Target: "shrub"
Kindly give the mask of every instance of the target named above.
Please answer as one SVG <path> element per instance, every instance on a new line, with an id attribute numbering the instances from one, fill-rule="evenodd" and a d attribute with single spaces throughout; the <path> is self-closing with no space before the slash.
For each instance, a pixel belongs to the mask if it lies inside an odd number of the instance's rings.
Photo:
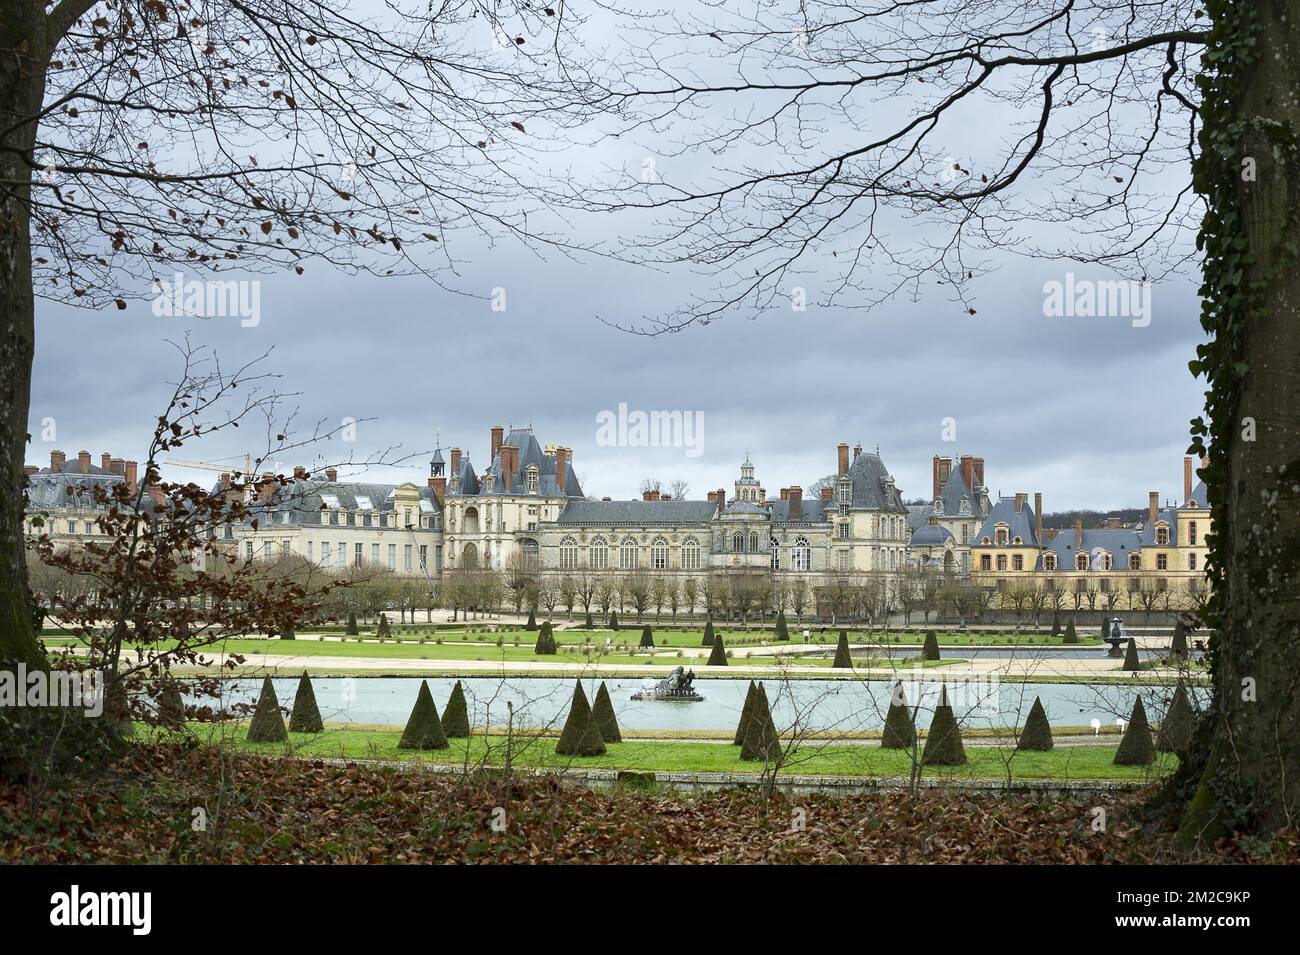
<path id="1" fill-rule="evenodd" d="M 590 707 L 580 682 L 575 682 L 575 689 L 569 713 L 555 749 L 556 755 L 570 755 L 589 756 L 604 755 L 607 751 L 599 726 L 594 721 Z"/>
<path id="2" fill-rule="evenodd" d="M 1067 622 L 1063 639 L 1063 643 L 1068 644 L 1075 644 L 1080 643 L 1075 624 L 1074 618 L 1070 618 Z"/>
<path id="3" fill-rule="evenodd" d="M 718 634 L 715 638 L 707 663 L 708 666 L 728 666 L 727 655 L 722 637 Z"/>
<path id="4" fill-rule="evenodd" d="M 442 715 L 442 727 L 445 735 L 449 738 L 468 738 L 470 734 L 470 729 L 467 706 L 461 681 L 457 680 L 452 690 Z"/>
<path id="5" fill-rule="evenodd" d="M 1175 621 L 1175 626 L 1172 639 L 1171 648 L 1172 655 L 1179 658 L 1186 658 L 1188 655 L 1188 645 L 1185 627 L 1181 619 Z"/>
<path id="6" fill-rule="evenodd" d="M 781 753 L 781 746 L 764 687 L 761 683 L 757 685 L 753 709 L 747 725 L 740 755 L 741 761 L 761 761 L 768 763 L 779 761 Z"/>
<path id="7" fill-rule="evenodd" d="M 910 709 L 907 705 L 900 680 L 891 694 L 891 700 L 882 733 L 881 744 L 882 748 L 901 749 L 911 750 L 916 740 L 916 732 Z"/>
<path id="8" fill-rule="evenodd" d="M 1195 721 L 1195 714 L 1190 705 L 1184 683 L 1180 680 L 1177 685 L 1156 739 L 1156 747 L 1159 752 L 1170 752 L 1182 755 L 1186 753 L 1191 742 Z"/>
<path id="9" fill-rule="evenodd" d="M 779 641 L 789 641 L 789 635 L 784 610 L 779 611 L 775 625 L 775 639 Z"/>
<path id="10" fill-rule="evenodd" d="M 1127 725 L 1113 761 L 1117 765 L 1149 765 L 1154 761 L 1155 753 L 1151 733 L 1140 693 L 1136 699 Z"/>
<path id="11" fill-rule="evenodd" d="M 853 668 L 852 659 L 850 653 L 846 630 L 840 630 L 839 637 L 832 666 L 836 668 Z"/>
<path id="12" fill-rule="evenodd" d="M 597 692 L 592 711 L 592 717 L 605 743 L 621 743 L 621 735 L 612 703 L 606 684 L 603 680 Z"/>
<path id="13" fill-rule="evenodd" d="M 733 739 L 733 745 L 739 745 L 743 743 L 748 724 L 753 712 L 753 708 L 757 690 L 755 681 L 751 680 L 749 685 L 741 713 Z"/>
<path id="14" fill-rule="evenodd" d="M 1060 617 L 1054 614 L 1052 622 L 1052 626 L 1050 634 L 1051 638 L 1058 638 L 1061 634 Z"/>
<path id="15" fill-rule="evenodd" d="M 524 627 L 525 630 L 530 631 L 535 631 L 538 629 L 535 616 L 535 611 L 530 608 L 527 621 Z"/>
<path id="16" fill-rule="evenodd" d="M 961 765 L 967 761 L 960 733 L 960 729 L 948 700 L 945 686 L 941 691 L 941 695 L 928 731 L 922 756 L 922 765 Z"/>
<path id="17" fill-rule="evenodd" d="M 441 724 L 437 710 L 426 681 L 422 680 L 416 701 L 398 744 L 398 748 L 423 750 L 446 749 L 450 746 Z"/>
<path id="18" fill-rule="evenodd" d="M 557 651 L 556 644 L 553 634 L 552 624 L 548 621 L 542 624 L 536 642 L 535 653 L 539 655 L 555 655 Z"/>
<path id="19" fill-rule="evenodd" d="M 355 636 L 359 634 L 355 612 L 349 612 L 347 616 L 347 621 L 345 631 L 347 635 Z"/>
<path id="20" fill-rule="evenodd" d="M 290 629 L 286 629 L 281 632 L 280 637 L 281 640 L 295 640 L 296 636 L 294 630 Z"/>
<path id="21" fill-rule="evenodd" d="M 715 634 L 713 624 L 710 616 L 706 621 L 702 642 L 702 646 L 712 646 L 715 639 Z"/>
<path id="22" fill-rule="evenodd" d="M 1047 751 L 1052 749 L 1054 745 L 1050 725 L 1048 721 L 1040 698 L 1036 696 L 1021 733 L 1017 746 L 1017 750 L 1032 751 Z"/>
<path id="23" fill-rule="evenodd" d="M 296 692 L 288 729 L 293 732 L 318 733 L 323 731 L 323 725 L 311 682 L 305 670 L 302 675 Z"/>
<path id="24" fill-rule="evenodd" d="M 1140 670 L 1141 666 L 1136 645 L 1135 639 L 1130 637 L 1126 648 L 1122 671 L 1136 671 Z"/>
<path id="25" fill-rule="evenodd" d="M 263 684 L 249 728 L 247 739 L 253 742 L 285 742 L 288 738 L 286 728 L 279 708 L 278 701 L 270 676 L 264 678 Z"/>
<path id="26" fill-rule="evenodd" d="M 941 659 L 940 649 L 937 639 L 937 633 L 933 630 L 927 630 L 926 635 L 921 654 L 922 661 L 936 661 Z"/>
<path id="27" fill-rule="evenodd" d="M 609 623 L 609 630 L 618 631 L 619 627 L 617 613 L 611 610 L 611 613 Z"/>
<path id="28" fill-rule="evenodd" d="M 639 646 L 643 648 L 655 647 L 652 631 L 650 626 L 646 625 L 643 629 L 640 640 Z"/>
<path id="29" fill-rule="evenodd" d="M 376 634 L 379 639 L 383 640 L 391 636 L 391 627 L 385 613 L 380 613 Z"/>

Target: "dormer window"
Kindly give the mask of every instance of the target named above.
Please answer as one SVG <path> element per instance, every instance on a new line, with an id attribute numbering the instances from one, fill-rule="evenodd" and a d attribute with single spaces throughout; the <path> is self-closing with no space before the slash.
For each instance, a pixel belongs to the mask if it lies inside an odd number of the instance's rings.
<path id="1" fill-rule="evenodd" d="M 1023 545 L 1023 541 L 1021 537 L 1017 536 L 1012 541 L 1013 545 L 1019 546 Z"/>
<path id="2" fill-rule="evenodd" d="M 962 496 L 959 506 L 959 515 L 969 515 L 971 512 L 971 503 L 968 497 Z"/>
<path id="3" fill-rule="evenodd" d="M 995 538 L 998 546 L 1003 546 L 1007 545 L 1009 536 L 1009 529 L 1004 525 L 1000 525 L 995 530 Z"/>
<path id="4" fill-rule="evenodd" d="M 539 475 L 537 465 L 528 465 L 526 480 L 528 493 L 533 494 L 538 493 L 539 487 Z"/>
<path id="5" fill-rule="evenodd" d="M 1088 554 L 1083 552 L 1076 554 L 1075 566 L 1077 570 L 1088 570 Z"/>
<path id="6" fill-rule="evenodd" d="M 1044 556 L 1043 565 L 1044 563 L 1044 569 L 1048 571 L 1056 571 L 1056 554 L 1049 553 Z"/>
<path id="7" fill-rule="evenodd" d="M 943 515 L 944 511 L 944 503 L 942 498 L 935 498 L 933 508 L 934 515 Z"/>
<path id="8" fill-rule="evenodd" d="M 852 497 L 852 485 L 850 481 L 846 479 L 840 481 L 838 487 L 838 494 L 839 502 L 846 505 L 851 503 Z"/>
<path id="9" fill-rule="evenodd" d="M 1155 530 L 1155 541 L 1158 546 L 1167 546 L 1169 543 L 1169 529 L 1167 525 L 1158 525 Z"/>

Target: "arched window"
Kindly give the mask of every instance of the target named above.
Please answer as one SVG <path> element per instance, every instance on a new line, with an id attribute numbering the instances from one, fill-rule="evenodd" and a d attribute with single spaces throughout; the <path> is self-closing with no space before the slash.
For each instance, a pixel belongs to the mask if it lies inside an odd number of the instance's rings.
<path id="1" fill-rule="evenodd" d="M 774 538 L 769 540 L 770 558 L 770 566 L 771 570 L 776 571 L 780 570 L 780 547 L 778 541 Z"/>
<path id="2" fill-rule="evenodd" d="M 595 570 L 602 570 L 608 568 L 608 542 L 602 537 L 596 537 L 591 541 L 589 552 L 589 563 L 591 568 Z"/>
<path id="3" fill-rule="evenodd" d="M 472 543 L 465 544 L 462 554 L 462 568 L 468 570 L 477 569 L 479 564 L 478 559 L 478 554 L 476 545 Z"/>
<path id="4" fill-rule="evenodd" d="M 756 554 L 761 553 L 760 548 L 760 538 L 757 531 L 752 531 L 749 537 L 749 552 Z"/>
<path id="5" fill-rule="evenodd" d="M 811 570 L 811 549 L 806 538 L 798 537 L 791 548 L 791 569 L 798 572 L 806 572 Z"/>
<path id="6" fill-rule="evenodd" d="M 638 557 L 637 544 L 634 538 L 630 537 L 625 537 L 620 544 L 620 568 L 624 570 L 633 570 L 637 568 L 638 564 Z"/>
<path id="7" fill-rule="evenodd" d="M 527 538 L 520 541 L 520 551 L 525 568 L 537 568 L 539 561 L 539 545 L 537 539 Z"/>
<path id="8" fill-rule="evenodd" d="M 696 570 L 700 569 L 701 563 L 701 549 L 698 540 L 694 537 L 689 537 L 682 543 L 682 565 L 684 570 Z"/>
<path id="9" fill-rule="evenodd" d="M 659 537 L 654 540 L 651 545 L 651 568 L 655 570 L 666 570 L 668 567 L 668 543 L 666 539 Z"/>
<path id="10" fill-rule="evenodd" d="M 479 514 L 477 509 L 471 506 L 465 509 L 462 528 L 464 533 L 468 535 L 476 535 L 480 533 Z"/>
<path id="11" fill-rule="evenodd" d="M 559 565 L 561 570 L 573 570 L 577 568 L 578 552 L 578 547 L 576 539 L 572 537 L 566 537 L 560 541 L 559 550 Z"/>
<path id="12" fill-rule="evenodd" d="M 738 531 L 734 533 L 732 540 L 732 550 L 736 553 L 744 553 L 745 537 L 743 532 Z"/>

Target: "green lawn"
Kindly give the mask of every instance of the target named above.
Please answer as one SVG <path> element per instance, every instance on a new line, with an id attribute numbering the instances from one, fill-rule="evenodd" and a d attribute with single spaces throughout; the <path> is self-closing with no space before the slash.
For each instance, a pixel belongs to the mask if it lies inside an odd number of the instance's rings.
<path id="1" fill-rule="evenodd" d="M 210 740 L 225 739 L 250 752 L 383 760 L 422 760 L 441 764 L 504 765 L 506 742 L 505 736 L 454 740 L 448 750 L 419 752 L 397 749 L 400 731 L 377 729 L 328 729 L 320 734 L 292 734 L 290 744 L 251 744 L 244 740 L 244 724 L 225 724 L 220 728 L 194 726 L 195 731 L 210 730 Z M 761 764 L 741 762 L 737 745 L 702 742 L 627 742 L 609 745 L 607 754 L 599 757 L 556 756 L 553 738 L 515 739 L 512 763 L 524 767 L 574 767 L 666 772 L 753 773 L 762 771 Z M 1013 780 L 1108 780 L 1140 782 L 1171 772 L 1177 757 L 1162 755 L 1152 767 L 1114 766 L 1115 747 L 1061 747 L 1045 753 L 1019 753 L 1011 761 Z M 880 777 L 907 776 L 910 768 L 910 754 L 869 745 L 827 745 L 808 745 L 795 751 L 783 772 L 794 774 Z M 959 767 L 925 767 L 923 775 L 931 778 L 1006 779 L 1005 758 L 1012 753 L 1006 748 L 967 746 L 968 763 Z"/>

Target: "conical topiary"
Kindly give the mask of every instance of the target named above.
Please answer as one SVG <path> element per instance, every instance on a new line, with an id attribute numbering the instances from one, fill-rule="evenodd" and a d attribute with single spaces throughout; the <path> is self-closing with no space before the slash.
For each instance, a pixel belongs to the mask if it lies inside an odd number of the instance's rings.
<path id="1" fill-rule="evenodd" d="M 944 686 L 926 737 L 922 758 L 922 765 L 963 765 L 967 760 L 958 725 Z"/>
<path id="2" fill-rule="evenodd" d="M 423 750 L 446 749 L 450 746 L 442 726 L 437 710 L 426 681 L 422 680 L 416 701 L 398 744 L 398 748 Z"/>
<path id="3" fill-rule="evenodd" d="M 467 738 L 470 734 L 470 729 L 467 706 L 461 681 L 457 680 L 452 690 L 442 715 L 442 727 L 445 735 L 449 738 Z"/>
<path id="4" fill-rule="evenodd" d="M 600 732 L 601 736 L 605 743 L 621 743 L 621 735 L 612 703 L 606 684 L 603 680 L 598 689 L 592 711 L 592 718 Z"/>
<path id="5" fill-rule="evenodd" d="M 535 653 L 539 655 L 555 655 L 557 651 L 556 643 L 553 636 L 553 627 L 549 620 L 541 625 L 535 648 Z"/>
<path id="6" fill-rule="evenodd" d="M 767 763 L 776 762 L 781 754 L 781 743 L 771 713 L 770 707 L 764 687 L 760 682 L 756 689 L 753 708 L 745 730 L 740 757 L 741 761 L 762 761 Z"/>
<path id="7" fill-rule="evenodd" d="M 1148 765 L 1154 761 L 1155 751 L 1151 733 L 1140 694 L 1136 697 L 1133 709 L 1114 759 L 1116 765 Z"/>
<path id="8" fill-rule="evenodd" d="M 614 631 L 619 631 L 619 625 L 616 611 L 612 611 L 610 615 L 609 628 Z"/>
<path id="9" fill-rule="evenodd" d="M 1052 749 L 1054 745 L 1050 725 L 1040 698 L 1036 696 L 1021 733 L 1017 746 L 1017 750 L 1030 751 L 1047 751 Z"/>
<path id="10" fill-rule="evenodd" d="M 639 646 L 643 648 L 655 647 L 652 631 L 649 625 L 645 625 L 643 629 L 640 640 Z"/>
<path id="11" fill-rule="evenodd" d="M 840 630 L 839 637 L 832 666 L 835 668 L 852 668 L 853 664 L 850 652 L 846 630 Z"/>
<path id="12" fill-rule="evenodd" d="M 778 641 L 789 641 L 789 634 L 785 615 L 783 610 L 779 611 L 775 625 L 775 639 Z"/>
<path id="13" fill-rule="evenodd" d="M 1074 619 L 1070 618 L 1067 622 L 1063 639 L 1063 643 L 1068 644 L 1077 644 L 1079 640 L 1075 625 Z"/>
<path id="14" fill-rule="evenodd" d="M 349 612 L 347 616 L 347 621 L 345 631 L 347 635 L 357 636 L 359 633 L 356 616 L 355 612 Z"/>
<path id="15" fill-rule="evenodd" d="M 264 680 L 249 728 L 247 738 L 250 742 L 285 742 L 288 738 L 285 724 L 279 709 L 278 700 L 271 680 L 268 675 Z"/>
<path id="16" fill-rule="evenodd" d="M 280 637 L 281 640 L 296 640 L 296 635 L 293 629 L 286 629 L 281 632 Z"/>
<path id="17" fill-rule="evenodd" d="M 185 722 L 186 710 L 179 687 L 174 681 L 169 681 L 160 692 L 158 700 L 158 720 L 160 725 L 172 729 L 179 729 Z"/>
<path id="18" fill-rule="evenodd" d="M 311 682 L 305 670 L 301 677 L 296 693 L 288 729 L 292 732 L 318 733 L 323 731 L 323 725 Z"/>
<path id="19" fill-rule="evenodd" d="M 1171 653 L 1174 657 L 1181 658 L 1186 658 L 1188 655 L 1188 645 L 1185 627 L 1181 619 L 1175 621 L 1175 625 L 1171 645 Z"/>
<path id="20" fill-rule="evenodd" d="M 575 689 L 569 713 L 555 749 L 556 754 L 586 756 L 604 755 L 607 751 L 600 728 L 595 722 L 587 699 L 580 682 L 575 682 Z"/>
<path id="21" fill-rule="evenodd" d="M 1122 667 L 1122 671 L 1139 671 L 1141 666 L 1136 645 L 1135 639 L 1130 637 L 1126 647 L 1124 659 Z"/>
<path id="22" fill-rule="evenodd" d="M 751 680 L 749 685 L 741 713 L 733 739 L 733 745 L 742 745 L 749 721 L 752 716 L 754 704 L 757 694 L 757 689 L 755 681 Z"/>
<path id="23" fill-rule="evenodd" d="M 1156 746 L 1158 751 L 1185 754 L 1190 744 L 1195 722 L 1195 714 L 1190 705 L 1184 683 L 1180 680 L 1177 685 L 1157 735 Z"/>
<path id="24" fill-rule="evenodd" d="M 391 628 L 386 614 L 382 613 L 380 615 L 376 633 L 377 637 L 382 640 L 391 636 Z"/>
<path id="25" fill-rule="evenodd" d="M 901 681 L 896 684 L 893 691 L 882 734 L 881 743 L 882 748 L 901 749 L 911 750 L 915 744 L 916 732 L 910 709 L 907 705 Z"/>
<path id="26" fill-rule="evenodd" d="M 724 641 L 721 635 L 716 635 L 707 663 L 708 666 L 727 666 L 728 662 L 725 649 Z"/>
<path id="27" fill-rule="evenodd" d="M 1052 626 L 1050 634 L 1050 638 L 1055 638 L 1061 635 L 1060 617 L 1054 614 L 1052 622 Z"/>
<path id="28" fill-rule="evenodd" d="M 933 630 L 928 630 L 925 639 L 921 653 L 921 659 L 924 661 L 936 661 L 941 659 L 940 649 L 937 639 L 937 633 Z"/>
<path id="29" fill-rule="evenodd" d="M 703 635 L 702 646 L 712 646 L 715 639 L 715 633 L 711 617 L 706 620 L 706 624 Z"/>
<path id="30" fill-rule="evenodd" d="M 527 631 L 535 631 L 538 629 L 534 610 L 530 609 L 529 612 L 527 621 L 524 628 Z"/>

